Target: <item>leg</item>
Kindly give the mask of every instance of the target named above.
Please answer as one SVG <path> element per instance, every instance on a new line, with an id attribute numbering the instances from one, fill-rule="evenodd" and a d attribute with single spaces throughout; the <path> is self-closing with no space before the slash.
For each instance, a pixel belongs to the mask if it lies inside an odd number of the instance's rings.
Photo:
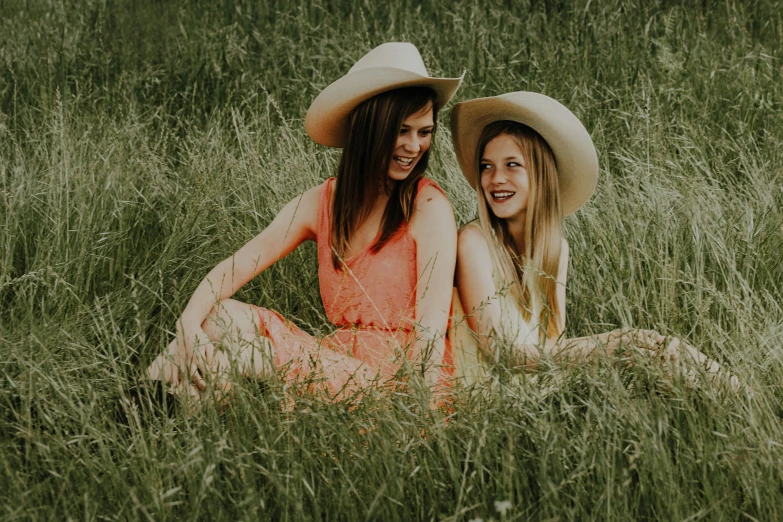
<path id="1" fill-rule="evenodd" d="M 275 350 L 270 340 L 260 335 L 259 322 L 257 315 L 251 306 L 232 299 L 226 299 L 217 304 L 202 324 L 202 328 L 212 342 L 223 350 L 202 350 L 201 355 L 214 377 L 218 373 L 224 372 L 233 366 L 241 376 L 264 379 L 270 377 L 274 372 Z"/>
<path id="2" fill-rule="evenodd" d="M 693 382 L 695 377 L 694 372 L 694 367 L 699 367 L 705 371 L 709 378 L 713 381 L 717 380 L 726 384 L 733 390 L 737 392 L 741 388 L 739 379 L 734 375 L 722 369 L 720 365 L 717 361 L 713 360 L 692 346 L 677 338 L 672 338 L 665 348 L 664 348 L 657 353 L 663 361 L 670 362 L 674 364 L 678 364 L 680 368 L 689 380 Z"/>
<path id="3" fill-rule="evenodd" d="M 653 330 L 624 328 L 586 337 L 568 339 L 563 344 L 563 348 L 558 352 L 558 356 L 570 356 L 577 360 L 586 360 L 601 352 L 612 355 L 622 346 L 633 348 L 640 350 L 642 354 L 655 358 L 660 358 L 662 362 L 670 363 L 678 368 L 691 382 L 695 382 L 694 367 L 701 367 L 711 378 L 718 378 L 727 379 L 730 386 L 737 390 L 739 386 L 739 380 L 734 376 L 723 371 L 718 363 L 705 355 L 694 347 L 677 338 L 668 338 Z"/>
<path id="4" fill-rule="evenodd" d="M 219 395 L 224 395 L 232 388 L 228 373 L 232 370 L 243 376 L 264 379 L 278 374 L 277 360 L 287 375 L 280 376 L 287 381 L 302 380 L 308 383 L 309 389 L 327 391 L 331 397 L 346 397 L 374 383 L 374 373 L 361 362 L 337 349 L 333 350 L 287 321 L 276 312 L 228 299 L 217 304 L 201 326 L 213 345 L 199 347 L 198 353 L 200 374 L 211 379 Z"/>
<path id="5" fill-rule="evenodd" d="M 635 346 L 654 351 L 658 347 L 663 345 L 665 337 L 653 331 L 624 328 L 589 336 L 568 339 L 561 341 L 554 353 L 559 359 L 567 359 L 572 363 L 589 361 L 599 354 L 612 356 L 621 346 Z"/>
<path id="6" fill-rule="evenodd" d="M 274 369 L 274 350 L 268 339 L 260 336 L 256 314 L 250 306 L 231 299 L 219 302 L 202 324 L 202 328 L 212 342 L 221 346 L 224 350 L 216 350 L 214 346 L 202 346 L 197 349 L 198 367 L 191 370 L 195 383 L 182 378 L 173 356 L 177 349 L 176 339 L 169 344 L 166 350 L 153 361 L 146 373 L 149 380 L 168 382 L 172 394 L 180 398 L 186 397 L 192 401 L 200 399 L 204 383 L 202 377 L 209 377 L 215 384 L 221 396 L 232 388 L 228 373 L 233 368 L 241 375 L 248 377 L 267 378 Z"/>

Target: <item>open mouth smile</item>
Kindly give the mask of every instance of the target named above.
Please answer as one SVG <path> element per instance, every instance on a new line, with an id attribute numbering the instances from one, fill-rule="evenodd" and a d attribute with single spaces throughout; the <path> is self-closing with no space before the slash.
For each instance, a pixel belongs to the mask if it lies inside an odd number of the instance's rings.
<path id="1" fill-rule="evenodd" d="M 490 193 L 492 198 L 494 202 L 498 203 L 502 203 L 506 201 L 512 197 L 517 193 L 509 191 L 495 191 Z"/>
<path id="2" fill-rule="evenodd" d="M 415 158 L 409 158 L 398 156 L 393 156 L 394 161 L 403 169 L 407 170 L 407 169 L 411 168 L 412 165 Z"/>

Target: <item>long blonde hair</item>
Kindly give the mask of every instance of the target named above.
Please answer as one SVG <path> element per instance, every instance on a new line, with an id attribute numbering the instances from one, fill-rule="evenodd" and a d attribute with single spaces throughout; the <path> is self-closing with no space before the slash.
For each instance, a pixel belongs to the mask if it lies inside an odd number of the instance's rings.
<path id="1" fill-rule="evenodd" d="M 519 306 L 525 320 L 530 320 L 535 309 L 540 305 L 539 325 L 542 337 L 557 337 L 562 329 L 563 320 L 560 316 L 557 294 L 557 281 L 563 238 L 562 213 L 556 164 L 553 152 L 547 143 L 536 131 L 521 123 L 503 120 L 491 123 L 484 128 L 478 143 L 476 159 L 480 177 L 480 164 L 486 145 L 492 140 L 502 134 L 512 137 L 520 147 L 529 179 L 529 191 L 523 240 L 524 252 L 519 251 L 508 229 L 507 222 L 494 215 L 489 208 L 479 180 L 477 180 L 479 219 L 486 238 L 495 238 L 489 241 L 496 266 L 504 279 L 510 283 L 509 291 Z"/>

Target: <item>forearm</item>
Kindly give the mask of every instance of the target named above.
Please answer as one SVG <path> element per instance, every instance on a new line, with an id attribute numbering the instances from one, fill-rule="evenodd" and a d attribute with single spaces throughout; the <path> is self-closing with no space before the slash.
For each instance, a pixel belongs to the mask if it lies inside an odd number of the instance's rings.
<path id="1" fill-rule="evenodd" d="M 520 343 L 516 344 L 500 342 L 491 343 L 487 342 L 486 347 L 482 350 L 486 356 L 492 357 L 492 362 L 504 363 L 511 369 L 532 371 L 536 369 L 541 358 L 541 351 L 539 345 L 528 343 Z"/>
<path id="2" fill-rule="evenodd" d="M 560 362 L 566 362 L 571 363 L 580 362 L 584 362 L 588 360 L 595 354 L 596 350 L 599 346 L 593 338 L 589 337 L 564 339 L 552 349 L 551 354 Z M 609 352 L 613 351 L 610 347 Z"/>
<path id="3" fill-rule="evenodd" d="M 537 368 L 543 355 L 555 355 L 557 344 L 555 339 L 548 339 L 543 347 L 540 343 L 521 342 L 513 335 L 502 335 L 502 329 L 494 328 L 485 323 L 481 331 L 490 331 L 488 335 L 478 335 L 477 340 L 480 350 L 487 361 L 493 363 L 500 363 L 508 368 L 518 371 L 531 371 Z"/>
<path id="4" fill-rule="evenodd" d="M 417 328 L 417 336 L 411 348 L 411 355 L 410 359 L 415 373 L 421 375 L 427 387 L 431 389 L 437 384 L 439 379 L 445 351 L 445 337 L 441 334 L 437 334 L 433 335 L 428 332 L 423 332 Z"/>
<path id="5" fill-rule="evenodd" d="M 657 332 L 650 330 L 622 328 L 610 331 L 578 338 L 564 339 L 558 344 L 556 356 L 561 359 L 565 359 L 582 362 L 589 360 L 595 356 L 600 354 L 612 356 L 619 350 L 634 347 L 649 350 L 654 352 L 662 348 L 665 338 Z"/>
<path id="6" fill-rule="evenodd" d="M 177 331 L 197 330 L 212 310 L 213 306 L 222 300 L 230 298 L 244 282 L 237 280 L 237 268 L 233 262 L 233 258 L 228 258 L 215 266 L 201 282 L 190 299 L 177 323 Z"/>
<path id="7" fill-rule="evenodd" d="M 595 344 L 585 339 L 573 340 L 569 340 L 564 338 L 547 338 L 542 350 L 541 344 L 527 343 L 518 344 L 514 346 L 515 360 L 516 366 L 523 368 L 529 371 L 536 370 L 542 357 L 550 357 L 559 362 L 568 361 L 584 361 L 595 348 Z"/>
<path id="8" fill-rule="evenodd" d="M 569 364 L 582 363 L 588 361 L 598 353 L 612 355 L 623 341 L 629 345 L 632 341 L 642 339 L 644 348 L 652 344 L 642 336 L 634 338 L 622 330 L 593 336 L 567 339 L 548 339 L 542 352 L 540 345 L 527 343 L 513 345 L 513 355 L 511 359 L 511 366 L 530 371 L 535 370 L 543 354 L 552 357 L 556 362 Z"/>

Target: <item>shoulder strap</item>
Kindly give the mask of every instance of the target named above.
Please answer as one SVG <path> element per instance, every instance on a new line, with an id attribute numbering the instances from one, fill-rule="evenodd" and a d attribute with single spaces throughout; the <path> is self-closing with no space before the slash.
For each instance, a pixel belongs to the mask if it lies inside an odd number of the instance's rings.
<path id="1" fill-rule="evenodd" d="M 434 187 L 443 194 L 446 195 L 445 191 L 433 180 L 429 178 L 422 177 L 418 182 L 417 191 L 417 197 L 425 187 L 430 186 Z"/>
<path id="2" fill-rule="evenodd" d="M 317 241 L 319 242 L 325 239 L 328 242 L 330 238 L 330 226 L 331 222 L 330 218 L 331 210 L 330 205 L 332 192 L 334 187 L 335 178 L 333 177 L 328 179 L 323 183 L 319 199 L 317 222 Z"/>

